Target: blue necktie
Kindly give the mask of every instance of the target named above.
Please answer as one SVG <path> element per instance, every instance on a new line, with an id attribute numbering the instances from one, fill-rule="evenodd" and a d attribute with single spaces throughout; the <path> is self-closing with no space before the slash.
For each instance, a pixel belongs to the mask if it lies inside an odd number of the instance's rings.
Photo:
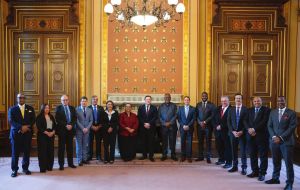
<path id="1" fill-rule="evenodd" d="M 255 108 L 255 115 L 254 119 L 256 119 L 259 109 L 257 108 Z"/>
<path id="2" fill-rule="evenodd" d="M 98 123 L 97 116 L 97 109 L 95 105 L 93 112 L 94 118 L 94 122 L 97 123 Z"/>
<path id="3" fill-rule="evenodd" d="M 237 107 L 236 116 L 236 129 L 238 129 L 240 117 L 240 107 Z"/>
<path id="4" fill-rule="evenodd" d="M 68 111 L 68 106 L 64 106 L 66 116 L 67 122 L 68 123 L 70 123 L 71 122 L 70 118 L 69 109 Z"/>
<path id="5" fill-rule="evenodd" d="M 86 118 L 86 108 L 84 106 L 83 110 L 84 114 L 84 118 Z"/>

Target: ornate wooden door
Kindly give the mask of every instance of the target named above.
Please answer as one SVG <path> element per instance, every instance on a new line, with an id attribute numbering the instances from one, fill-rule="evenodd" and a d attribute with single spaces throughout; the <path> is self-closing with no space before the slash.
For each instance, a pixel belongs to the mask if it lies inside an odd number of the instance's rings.
<path id="1" fill-rule="evenodd" d="M 15 67 L 15 94 L 21 92 L 25 94 L 27 98 L 26 102 L 34 107 L 36 111 L 39 111 L 41 104 L 48 103 L 52 111 L 55 109 L 56 105 L 60 104 L 60 98 L 62 94 L 71 94 L 70 98 L 72 99 L 72 87 L 74 86 L 75 76 L 75 69 L 71 54 L 72 54 L 72 36 L 68 34 L 17 34 L 14 40 L 15 44 L 15 48 L 14 52 L 16 52 L 14 61 Z"/>

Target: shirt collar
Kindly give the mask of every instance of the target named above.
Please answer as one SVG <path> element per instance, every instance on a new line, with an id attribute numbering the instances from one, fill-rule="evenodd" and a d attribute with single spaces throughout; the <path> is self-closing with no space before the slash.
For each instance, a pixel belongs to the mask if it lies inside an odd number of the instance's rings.
<path id="1" fill-rule="evenodd" d="M 18 104 L 19 108 L 25 108 L 25 104 L 22 105 Z"/>
<path id="2" fill-rule="evenodd" d="M 277 110 L 282 111 L 282 114 L 286 109 L 286 107 L 285 107 L 281 109 L 280 108 Z"/>

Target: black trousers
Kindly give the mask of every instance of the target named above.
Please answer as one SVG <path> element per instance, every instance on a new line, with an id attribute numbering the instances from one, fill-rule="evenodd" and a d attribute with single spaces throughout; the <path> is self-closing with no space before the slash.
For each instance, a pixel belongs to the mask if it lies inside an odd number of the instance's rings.
<path id="1" fill-rule="evenodd" d="M 262 175 L 266 175 L 266 173 L 268 166 L 268 136 L 264 136 L 266 137 L 260 137 L 260 139 L 259 139 L 256 137 L 250 137 L 248 141 L 249 152 L 250 156 L 251 164 L 251 168 L 253 172 L 258 173 Z M 258 155 L 259 153 L 260 161 L 260 166 L 258 166 Z"/>
<path id="2" fill-rule="evenodd" d="M 202 128 L 199 124 L 197 130 L 198 134 L 198 158 L 204 158 L 204 141 L 205 139 L 206 149 L 206 158 L 209 159 L 211 158 L 211 149 L 212 131 L 213 131 L 212 126 L 208 126 L 204 128 Z"/>
<path id="3" fill-rule="evenodd" d="M 93 152 L 94 142 L 94 138 L 96 141 L 96 150 L 95 154 L 97 159 L 101 159 L 101 144 L 103 139 L 103 135 L 104 131 L 103 132 L 103 127 L 101 128 L 96 132 L 92 130 L 90 130 L 89 137 L 89 159 L 92 159 L 93 157 Z"/>
<path id="4" fill-rule="evenodd" d="M 215 136 L 216 148 L 219 156 L 219 160 L 217 161 L 226 162 L 226 164 L 232 164 L 232 151 L 230 137 L 227 130 L 221 130 L 219 131 L 215 130 Z"/>
<path id="5" fill-rule="evenodd" d="M 72 131 L 67 131 L 66 133 L 60 134 L 58 136 L 58 158 L 59 166 L 62 167 L 64 166 L 64 158 L 65 148 L 66 146 L 67 158 L 68 166 L 73 165 L 73 138 L 74 136 Z"/>
<path id="6" fill-rule="evenodd" d="M 162 155 L 165 156 L 168 154 L 168 147 L 170 148 L 171 152 L 171 156 L 175 156 L 176 155 L 175 151 L 176 141 L 177 133 L 178 129 L 177 126 L 170 126 L 168 129 L 166 126 L 162 126 L 161 128 L 162 140 Z"/>
<path id="7" fill-rule="evenodd" d="M 274 168 L 273 169 L 273 173 L 272 178 L 275 179 L 279 179 L 280 175 L 281 165 L 282 158 L 284 159 L 286 167 L 287 178 L 286 183 L 292 185 L 294 182 L 294 178 L 293 159 L 293 155 L 294 147 L 292 146 L 285 145 L 284 143 L 278 144 L 271 142 L 270 146 L 272 154 L 273 164 Z"/>
<path id="8" fill-rule="evenodd" d="M 136 136 L 125 136 L 119 135 L 118 137 L 119 147 L 121 158 L 125 161 L 130 161 L 134 159 L 136 155 Z"/>
<path id="9" fill-rule="evenodd" d="M 104 135 L 104 161 L 114 161 L 115 159 L 115 152 L 116 136 L 116 132 L 112 132 L 112 133 L 105 132 Z"/>
<path id="10" fill-rule="evenodd" d="M 149 129 L 144 128 L 144 126 L 142 126 L 141 131 L 141 135 L 143 151 L 142 152 L 144 157 L 147 157 L 147 153 L 149 153 L 149 158 L 153 158 L 154 154 L 154 150 L 155 134 L 155 127 L 152 127 Z"/>
<path id="11" fill-rule="evenodd" d="M 15 132 L 15 133 L 11 135 L 11 139 L 10 139 L 12 155 L 11 166 L 12 171 L 18 171 L 19 167 L 18 166 L 19 156 L 21 152 L 23 152 L 22 169 L 24 170 L 28 170 L 29 165 L 30 161 L 31 139 L 32 141 L 32 132 L 28 132 L 24 133 L 25 134 Z"/>
<path id="12" fill-rule="evenodd" d="M 38 152 L 38 156 L 40 171 L 51 170 L 52 170 L 54 161 L 54 136 L 50 138 L 47 135 L 38 133 L 37 138 Z"/>

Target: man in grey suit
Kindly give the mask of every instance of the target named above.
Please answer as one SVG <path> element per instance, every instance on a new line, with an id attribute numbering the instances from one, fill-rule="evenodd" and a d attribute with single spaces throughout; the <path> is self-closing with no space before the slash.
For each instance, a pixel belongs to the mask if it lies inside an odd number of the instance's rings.
<path id="1" fill-rule="evenodd" d="M 81 105 L 76 108 L 77 119 L 76 128 L 76 156 L 77 154 L 78 165 L 81 166 L 84 164 L 89 164 L 88 160 L 87 162 L 88 157 L 89 135 L 90 129 L 93 123 L 93 114 L 91 109 L 87 107 L 87 103 L 88 101 L 87 97 L 83 96 L 80 103 Z"/>
<path id="2" fill-rule="evenodd" d="M 286 186 L 285 186 L 284 190 L 292 190 L 294 180 L 293 159 L 293 150 L 295 142 L 294 137 L 294 131 L 296 127 L 296 113 L 292 110 L 288 109 L 286 106 L 286 101 L 284 96 L 280 96 L 277 100 L 278 109 L 271 110 L 270 116 L 268 122 L 268 129 L 270 137 L 270 146 L 272 154 L 273 162 L 273 167 L 274 165 L 272 179 L 265 182 L 268 184 L 278 184 L 280 183 L 279 179 L 280 175 L 282 156 L 285 162 L 287 174 Z"/>

